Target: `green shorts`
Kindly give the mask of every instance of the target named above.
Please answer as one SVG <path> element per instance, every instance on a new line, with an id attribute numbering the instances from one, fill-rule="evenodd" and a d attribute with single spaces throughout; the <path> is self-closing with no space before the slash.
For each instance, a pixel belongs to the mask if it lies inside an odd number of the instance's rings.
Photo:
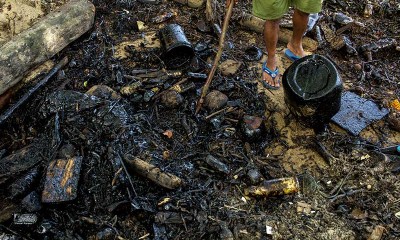
<path id="1" fill-rule="evenodd" d="M 297 9 L 303 12 L 308 13 L 317 13 L 321 11 L 322 5 L 322 0 L 253 0 L 253 6 L 252 11 L 254 16 L 261 18 L 265 20 L 272 20 L 281 18 L 288 10 L 291 5 L 292 5 Z"/>

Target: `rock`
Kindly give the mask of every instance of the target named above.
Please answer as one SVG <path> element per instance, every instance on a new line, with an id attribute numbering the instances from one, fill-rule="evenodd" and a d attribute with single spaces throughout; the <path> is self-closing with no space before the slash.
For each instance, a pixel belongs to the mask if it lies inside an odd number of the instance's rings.
<path id="1" fill-rule="evenodd" d="M 39 194 L 35 191 L 34 191 L 29 194 L 22 200 L 21 204 L 24 209 L 29 212 L 34 212 L 39 211 L 42 207 Z"/>
<path id="2" fill-rule="evenodd" d="M 64 159 L 73 158 L 71 157 L 76 156 L 77 151 L 75 147 L 71 144 L 66 144 L 62 146 L 58 153 L 58 158 L 60 159 Z"/>
<path id="3" fill-rule="evenodd" d="M 220 239 L 223 240 L 233 240 L 234 238 L 232 231 L 229 229 L 226 222 L 222 222 L 221 224 L 220 222 L 220 229 L 221 227 L 220 235 Z"/>
<path id="4" fill-rule="evenodd" d="M 228 166 L 213 156 L 212 155 L 208 155 L 205 160 L 206 163 L 214 169 L 224 173 L 227 174 L 229 173 L 229 169 Z"/>
<path id="5" fill-rule="evenodd" d="M 205 99 L 205 106 L 208 107 L 209 110 L 217 110 L 225 106 L 228 100 L 228 97 L 224 94 L 221 92 L 215 90 L 207 94 L 207 95 Z"/>
<path id="6" fill-rule="evenodd" d="M 117 100 L 121 99 L 121 96 L 115 91 L 111 88 L 105 85 L 96 85 L 92 87 L 85 93 L 88 95 L 96 96 L 96 97 L 108 100 Z"/>
<path id="7" fill-rule="evenodd" d="M 233 75 L 235 74 L 241 65 L 241 63 L 233 60 L 226 60 L 220 64 L 219 69 L 224 76 Z"/>
<path id="8" fill-rule="evenodd" d="M 355 65 L 354 63 L 354 68 L 358 71 L 362 70 L 362 65 L 358 63 L 356 63 Z"/>
<path id="9" fill-rule="evenodd" d="M 263 180 L 264 180 L 263 176 L 261 174 L 258 170 L 258 169 L 253 168 L 253 169 L 248 170 L 247 175 L 249 177 L 250 181 L 252 184 L 256 184 L 262 181 Z"/>
<path id="10" fill-rule="evenodd" d="M 389 115 L 387 121 L 388 121 L 390 128 L 396 131 L 400 132 L 400 119 L 396 116 L 397 115 L 392 113 L 390 114 Z"/>
<path id="11" fill-rule="evenodd" d="M 177 92 L 173 90 L 167 90 L 166 92 L 162 93 L 160 101 L 161 101 L 161 104 L 167 107 L 171 108 L 175 108 L 181 105 L 183 101 L 183 97 Z"/>
<path id="12" fill-rule="evenodd" d="M 259 117 L 246 115 L 239 122 L 241 134 L 245 140 L 251 142 L 260 139 L 265 132 L 265 127 L 263 123 L 263 119 Z"/>

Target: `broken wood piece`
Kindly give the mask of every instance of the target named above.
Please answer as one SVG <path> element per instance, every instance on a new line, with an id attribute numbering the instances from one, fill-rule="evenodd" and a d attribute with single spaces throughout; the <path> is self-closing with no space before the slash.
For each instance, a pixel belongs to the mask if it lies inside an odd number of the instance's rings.
<path id="1" fill-rule="evenodd" d="M 297 177 L 292 177 L 288 178 L 283 178 L 268 180 L 263 181 L 261 186 L 250 186 L 249 188 L 245 189 L 245 195 L 264 197 L 283 195 L 290 194 L 298 192 L 300 187 L 299 184 Z"/>
<path id="2" fill-rule="evenodd" d="M 182 181 L 179 177 L 170 173 L 166 173 L 161 171 L 162 170 L 153 165 L 136 157 L 133 159 L 129 159 L 125 158 L 125 160 L 129 167 L 136 173 L 140 175 L 149 179 L 155 183 L 163 187 L 170 189 L 175 189 L 181 186 L 183 182 Z"/>
<path id="3" fill-rule="evenodd" d="M 50 13 L 29 29 L 21 33 L 5 44 L 0 49 L 0 95 L 20 81 L 27 72 L 32 68 L 52 57 L 91 28 L 94 22 L 95 8 L 93 4 L 86 0 L 71 0 L 56 11 Z"/>
<path id="4" fill-rule="evenodd" d="M 1 159 L 0 160 L 0 185 L 2 184 L 10 178 L 21 172 L 26 171 L 45 158 L 43 155 L 43 146 L 34 143 L 16 151 L 13 153 Z"/>
<path id="5" fill-rule="evenodd" d="M 192 8 L 199 8 L 203 6 L 205 1 L 206 0 L 174 0 L 174 1 L 182 4 Z"/>
<path id="6" fill-rule="evenodd" d="M 74 157 L 69 159 L 60 159 L 51 161 L 49 165 L 47 170 L 46 179 L 43 192 L 42 193 L 42 202 L 47 203 L 56 203 L 68 201 L 75 199 L 77 196 L 77 190 L 81 167 L 82 157 Z"/>
<path id="7" fill-rule="evenodd" d="M 262 19 L 247 13 L 245 13 L 239 22 L 242 26 L 248 29 L 259 33 L 263 33 L 264 29 L 265 20 Z M 283 43 L 287 43 L 289 42 L 291 38 L 293 33 L 291 30 L 284 28 L 281 27 L 279 31 L 278 40 Z M 310 51 L 315 51 L 318 47 L 318 42 L 308 37 L 303 37 L 303 46 L 305 50 Z"/>
<path id="8" fill-rule="evenodd" d="M 1 115 L 0 116 L 0 125 L 10 116 L 12 115 L 14 111 L 26 101 L 32 95 L 42 86 L 48 82 L 50 78 L 54 76 L 58 71 L 68 63 L 68 59 L 69 58 L 65 57 L 53 68 L 52 68 L 48 74 L 33 87 L 27 92 L 14 104 Z"/>
<path id="9" fill-rule="evenodd" d="M 13 199 L 27 193 L 35 182 L 37 181 L 41 173 L 39 167 L 34 167 L 10 185 L 10 191 L 12 200 Z"/>

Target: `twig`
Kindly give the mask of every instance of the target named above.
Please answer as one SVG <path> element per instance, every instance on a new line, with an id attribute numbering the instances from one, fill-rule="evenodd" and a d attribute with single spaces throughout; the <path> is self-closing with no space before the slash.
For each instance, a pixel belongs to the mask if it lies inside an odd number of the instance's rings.
<path id="1" fill-rule="evenodd" d="M 3 113 L 0 117 L 0 125 L 9 117 L 13 114 L 15 110 L 19 107 L 34 93 L 42 86 L 48 82 L 50 78 L 54 76 L 55 72 L 56 73 L 63 67 L 68 63 L 68 57 L 64 57 L 58 64 L 51 69 L 47 75 L 32 88 L 28 90 L 28 92 L 23 95 L 18 101 Z"/>
<path id="2" fill-rule="evenodd" d="M 357 189 L 355 190 L 351 190 L 343 194 L 338 195 L 330 199 L 331 202 L 333 202 L 340 198 L 347 196 L 350 196 L 360 192 L 362 192 L 365 190 L 363 189 Z"/>
<path id="3" fill-rule="evenodd" d="M 218 51 L 214 60 L 214 62 L 211 70 L 209 74 L 206 82 L 202 89 L 202 92 L 199 100 L 197 103 L 196 109 L 195 113 L 197 114 L 200 110 L 204 101 L 205 96 L 207 93 L 212 80 L 214 75 L 219 61 L 221 57 L 224 45 L 226 32 L 228 27 L 230 17 L 231 17 L 234 4 L 235 1 L 231 0 L 229 4 L 228 10 L 226 12 L 225 19 L 224 19 L 222 31 L 219 42 L 219 46 Z"/>
<path id="4" fill-rule="evenodd" d="M 213 113 L 205 117 L 205 119 L 208 119 L 214 116 L 219 114 L 219 113 L 223 112 L 227 113 L 232 111 L 235 109 L 232 107 L 228 107 L 224 108 Z"/>
<path id="5" fill-rule="evenodd" d="M 122 158 L 118 152 L 118 156 L 122 166 L 123 166 L 125 173 L 127 176 L 128 180 L 130 183 L 132 189 L 136 197 L 137 195 L 137 194 L 134 187 L 132 180 L 128 172 L 123 159 Z"/>

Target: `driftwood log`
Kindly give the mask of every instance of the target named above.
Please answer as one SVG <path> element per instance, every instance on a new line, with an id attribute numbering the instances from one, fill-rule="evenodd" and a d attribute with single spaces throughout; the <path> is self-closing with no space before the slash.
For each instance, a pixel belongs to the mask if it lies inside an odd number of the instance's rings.
<path id="1" fill-rule="evenodd" d="M 142 176 L 147 178 L 157 184 L 163 187 L 170 189 L 175 189 L 182 185 L 182 180 L 178 177 L 172 174 L 163 172 L 160 169 L 149 163 L 136 157 L 132 159 L 127 159 L 129 158 L 125 157 L 125 161 L 130 169 L 131 169 L 136 173 Z"/>
<path id="2" fill-rule="evenodd" d="M 256 32 L 263 33 L 264 29 L 265 20 L 262 19 L 257 17 L 250 14 L 244 14 L 239 23 L 244 27 L 248 29 Z M 279 35 L 278 40 L 283 43 L 288 43 L 290 40 L 293 33 L 291 30 L 284 28 L 280 27 Z M 318 47 L 318 42 L 310 38 L 304 36 L 303 41 L 303 46 L 305 50 L 309 51 L 313 51 L 317 49 Z"/>
<path id="3" fill-rule="evenodd" d="M 50 13 L 29 29 L 21 33 L 8 42 L 3 45 L 0 49 L 0 95 L 20 81 L 27 72 L 32 68 L 44 62 L 56 54 L 91 28 L 94 22 L 95 8 L 93 4 L 86 0 L 71 0 L 58 10 Z"/>

